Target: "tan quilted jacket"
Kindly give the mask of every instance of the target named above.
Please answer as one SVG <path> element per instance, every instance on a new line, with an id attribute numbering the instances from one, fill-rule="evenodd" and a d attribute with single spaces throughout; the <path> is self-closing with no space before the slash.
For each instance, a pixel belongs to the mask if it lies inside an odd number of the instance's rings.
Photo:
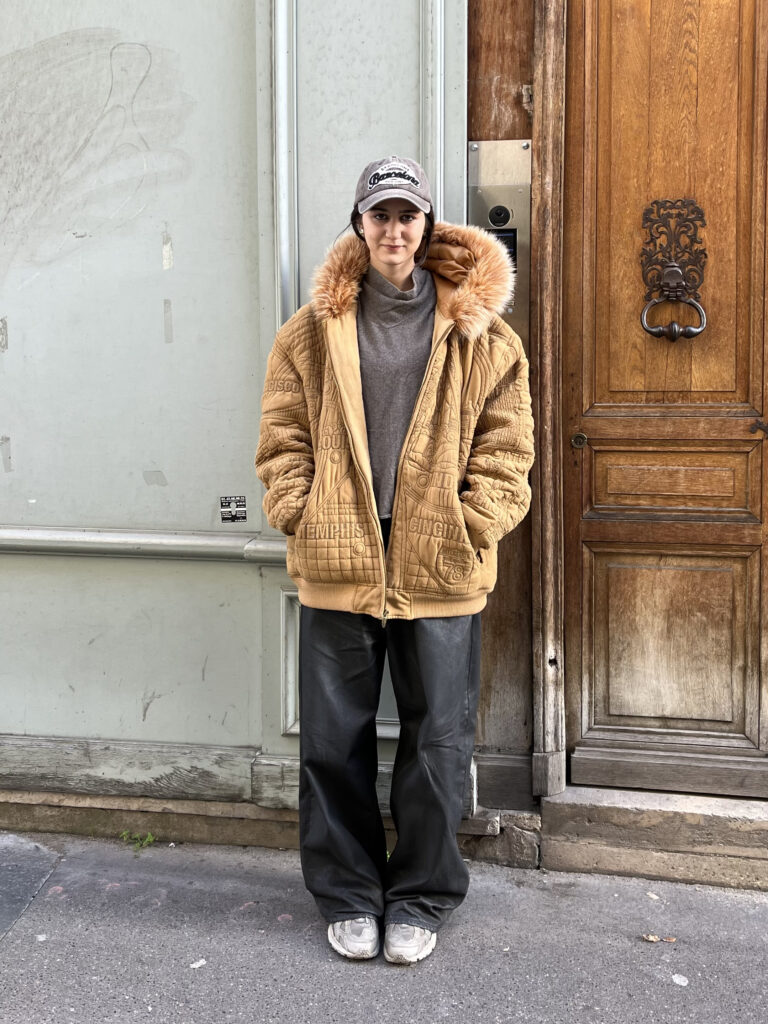
<path id="1" fill-rule="evenodd" d="M 368 450 L 356 330 L 357 293 L 368 264 L 368 247 L 351 233 L 332 248 L 316 276 L 311 300 L 279 330 L 268 360 L 255 469 L 267 489 L 263 505 L 269 524 L 287 535 L 287 570 L 297 584 L 302 605 L 364 613 L 383 619 L 471 614 L 483 608 L 496 581 L 498 540 L 521 521 L 531 504 L 527 475 L 533 461 L 533 432 L 527 361 L 519 338 L 499 316 L 512 290 L 513 272 L 503 245 L 481 229 L 438 223 L 425 266 L 434 276 L 437 298 L 431 353 L 400 457 L 388 547 L 385 555 L 375 501 Z"/>

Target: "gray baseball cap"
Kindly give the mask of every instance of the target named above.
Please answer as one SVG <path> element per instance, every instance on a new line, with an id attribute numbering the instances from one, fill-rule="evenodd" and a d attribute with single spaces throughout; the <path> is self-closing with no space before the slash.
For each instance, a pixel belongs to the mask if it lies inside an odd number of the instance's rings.
<path id="1" fill-rule="evenodd" d="M 412 160 L 395 156 L 390 156 L 367 164 L 358 181 L 355 196 L 355 205 L 359 213 L 364 213 L 381 201 L 392 198 L 401 198 L 409 201 L 424 213 L 429 213 L 433 207 L 429 182 L 423 169 L 419 164 Z"/>

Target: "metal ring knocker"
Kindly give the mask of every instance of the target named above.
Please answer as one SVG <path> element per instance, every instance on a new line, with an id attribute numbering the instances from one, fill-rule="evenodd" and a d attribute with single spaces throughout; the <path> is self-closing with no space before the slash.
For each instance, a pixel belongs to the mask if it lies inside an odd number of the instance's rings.
<path id="1" fill-rule="evenodd" d="M 691 199 L 673 200 L 655 200 L 643 213 L 643 225 L 648 231 L 648 237 L 641 254 L 644 281 L 648 289 L 645 296 L 647 302 L 641 313 L 641 325 L 646 332 L 655 337 L 665 337 L 673 342 L 681 338 L 695 338 L 707 327 L 706 313 L 698 301 L 700 295 L 696 289 L 703 283 L 704 264 L 708 256 L 701 243 L 698 232 L 706 224 L 702 209 Z M 665 301 L 681 302 L 691 306 L 697 311 L 700 321 L 698 325 L 682 325 L 675 320 L 665 325 L 649 326 L 648 314 L 653 307 Z"/>
<path id="2" fill-rule="evenodd" d="M 689 298 L 682 298 L 678 300 L 694 307 L 699 314 L 700 322 L 698 326 L 689 325 L 683 326 L 676 321 L 672 321 L 666 325 L 650 326 L 647 321 L 647 314 L 653 306 L 669 300 L 665 298 L 657 298 L 649 301 L 644 308 L 641 315 L 641 323 L 645 331 L 655 337 L 665 337 L 672 341 L 676 341 L 680 338 L 694 338 L 704 330 L 707 324 L 706 314 L 702 306 L 694 300 Z"/>

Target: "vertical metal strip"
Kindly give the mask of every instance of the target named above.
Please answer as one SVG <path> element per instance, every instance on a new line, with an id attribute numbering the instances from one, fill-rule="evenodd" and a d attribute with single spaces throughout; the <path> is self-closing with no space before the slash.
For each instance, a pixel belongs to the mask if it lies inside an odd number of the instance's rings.
<path id="1" fill-rule="evenodd" d="M 299 668 L 298 661 L 300 618 L 300 605 L 297 592 L 281 589 L 281 673 L 281 735 L 298 735 L 300 728 L 299 687 Z"/>
<path id="2" fill-rule="evenodd" d="M 420 9 L 421 25 L 421 44 L 420 91 L 421 99 L 420 122 L 420 159 L 428 173 L 432 189 L 433 203 L 436 219 L 443 218 L 445 186 L 445 149 L 444 144 L 445 120 L 445 0 L 422 0 Z"/>
<path id="3" fill-rule="evenodd" d="M 284 322 L 297 310 L 299 303 L 298 257 L 297 82 L 297 47 L 296 43 L 298 0 L 273 0 L 273 72 L 275 197 L 276 299 L 280 323 Z"/>

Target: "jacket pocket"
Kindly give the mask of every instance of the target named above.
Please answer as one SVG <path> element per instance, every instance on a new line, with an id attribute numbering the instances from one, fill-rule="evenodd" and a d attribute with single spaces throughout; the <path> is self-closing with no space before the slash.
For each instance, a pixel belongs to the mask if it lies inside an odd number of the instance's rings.
<path id="1" fill-rule="evenodd" d="M 466 518 L 464 514 L 465 504 L 456 496 L 461 513 L 464 532 L 468 548 L 473 552 L 474 566 L 472 577 L 472 582 L 477 590 L 481 592 L 489 592 L 494 589 L 497 579 L 497 568 L 498 564 L 497 549 L 497 542 L 493 542 L 490 546 L 483 548 L 476 547 L 472 542 Z"/>
<path id="2" fill-rule="evenodd" d="M 295 534 L 288 534 L 286 537 L 286 570 L 289 576 L 295 578 L 299 575 L 297 571 L 296 564 L 295 547 L 296 539 Z"/>
<path id="3" fill-rule="evenodd" d="M 378 584 L 381 580 L 379 556 L 378 526 L 365 511 L 364 499 L 350 474 L 346 474 L 330 487 L 317 485 L 311 490 L 304 513 L 296 533 L 294 555 L 294 563 L 298 575 L 308 582 L 333 583 Z"/>
<path id="4" fill-rule="evenodd" d="M 482 555 L 478 559 L 479 551 L 473 544 L 469 532 L 464 512 L 464 506 L 457 492 L 455 496 L 455 504 L 457 512 L 460 518 L 463 533 L 464 541 L 468 549 L 472 551 L 474 560 L 479 568 L 483 561 Z"/>
<path id="5" fill-rule="evenodd" d="M 478 548 L 473 543 L 463 511 L 465 507 L 457 492 L 456 500 L 460 514 L 465 543 L 468 550 L 472 552 L 473 560 L 470 576 L 470 582 L 473 588 L 482 592 L 489 592 L 494 589 L 497 578 L 497 544 L 493 543 L 488 548 Z"/>
<path id="6" fill-rule="evenodd" d="M 407 510 L 405 526 L 407 531 L 407 563 L 405 569 L 405 586 L 417 588 L 427 593 L 457 595 L 475 590 L 476 574 L 479 563 L 471 546 L 458 505 L 458 497 L 455 508 L 439 507 L 421 501 L 411 503 Z"/>
<path id="7" fill-rule="evenodd" d="M 494 589 L 497 579 L 497 543 L 494 542 L 490 547 L 481 549 L 475 552 L 477 570 L 475 578 L 477 589 L 482 592 L 489 592 Z"/>

